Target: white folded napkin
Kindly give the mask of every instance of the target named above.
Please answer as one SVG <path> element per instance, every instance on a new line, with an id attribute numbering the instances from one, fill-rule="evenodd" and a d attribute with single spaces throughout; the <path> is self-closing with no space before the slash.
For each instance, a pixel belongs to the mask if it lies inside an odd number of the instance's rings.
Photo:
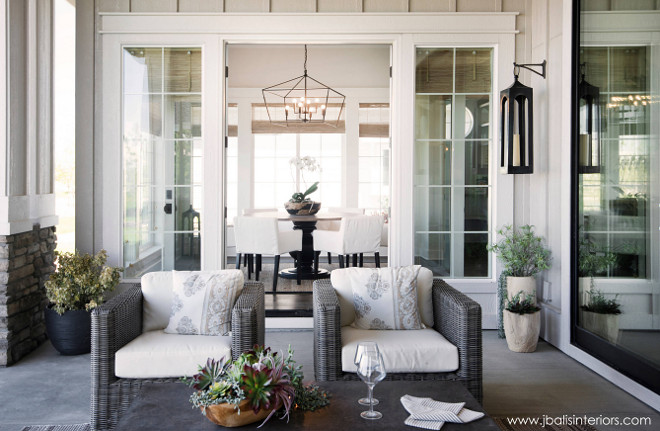
<path id="1" fill-rule="evenodd" d="M 403 395 L 400 400 L 403 406 L 410 414 L 405 423 L 406 425 L 433 430 L 440 430 L 445 422 L 464 423 L 471 422 L 484 416 L 484 412 L 477 412 L 464 408 L 464 403 L 446 403 L 427 398 L 416 397 L 408 395 Z"/>

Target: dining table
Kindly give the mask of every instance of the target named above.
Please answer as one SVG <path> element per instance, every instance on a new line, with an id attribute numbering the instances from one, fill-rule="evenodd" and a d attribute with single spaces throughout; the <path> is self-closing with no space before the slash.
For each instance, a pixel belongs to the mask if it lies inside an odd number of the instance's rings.
<path id="1" fill-rule="evenodd" d="M 317 221 L 324 221 L 341 220 L 343 214 L 325 212 L 312 215 L 295 215 L 289 214 L 283 211 L 276 212 L 259 212 L 249 215 L 255 217 L 261 217 L 276 218 L 281 221 L 291 220 L 294 229 L 302 231 L 302 246 L 297 268 L 287 268 L 279 271 L 279 276 L 286 279 L 298 279 L 298 271 L 300 271 L 300 280 L 314 280 L 328 278 L 330 277 L 330 271 L 323 269 L 314 268 L 314 262 L 315 252 L 313 242 L 313 232 L 316 228 Z M 292 256 L 295 260 L 295 254 L 291 253 Z"/>

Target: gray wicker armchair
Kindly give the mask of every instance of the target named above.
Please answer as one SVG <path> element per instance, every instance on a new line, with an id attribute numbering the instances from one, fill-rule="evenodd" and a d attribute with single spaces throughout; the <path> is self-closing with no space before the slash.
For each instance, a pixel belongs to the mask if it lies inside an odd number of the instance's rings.
<path id="1" fill-rule="evenodd" d="M 433 328 L 458 348 L 459 360 L 459 367 L 456 371 L 444 373 L 410 373 L 402 374 L 388 373 L 386 380 L 453 380 L 462 382 L 481 404 L 483 398 L 482 379 L 482 343 L 481 308 L 479 304 L 441 280 L 434 279 L 432 289 L 433 313 L 435 317 Z M 317 381 L 358 380 L 356 373 L 347 373 L 342 371 L 341 357 L 342 345 L 340 325 L 340 307 L 338 298 L 330 281 L 323 280 L 314 282 L 313 300 L 314 332 L 314 357 L 315 377 Z"/>
<path id="2" fill-rule="evenodd" d="M 115 352 L 142 333 L 143 311 L 141 284 L 135 284 L 127 290 L 98 307 L 92 313 L 92 333 L 91 370 L 92 385 L 91 402 L 91 430 L 113 430 L 119 419 L 139 392 L 142 384 L 146 382 L 155 383 L 173 382 L 178 379 L 133 379 L 119 378 L 115 376 Z M 242 292 L 232 310 L 232 355 L 235 359 L 240 353 L 250 349 L 256 344 L 264 344 L 264 288 L 261 282 L 246 282 Z"/>

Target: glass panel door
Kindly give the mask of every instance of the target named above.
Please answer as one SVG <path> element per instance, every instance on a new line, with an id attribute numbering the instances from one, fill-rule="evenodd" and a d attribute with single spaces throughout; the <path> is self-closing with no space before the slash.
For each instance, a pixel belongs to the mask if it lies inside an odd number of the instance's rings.
<path id="1" fill-rule="evenodd" d="M 191 270 L 200 269 L 202 204 L 202 166 L 203 146 L 201 120 L 201 48 L 125 47 L 123 51 L 123 135 L 122 158 L 123 204 L 123 262 L 126 269 L 124 278 L 139 278 L 143 273 L 159 270 Z"/>
<path id="2" fill-rule="evenodd" d="M 575 43 L 574 78 L 577 91 L 574 95 L 573 174 L 573 262 L 573 343 L 594 356 L 656 392 L 660 391 L 660 212 L 660 156 L 659 95 L 660 21 L 648 26 L 642 25 L 649 13 L 658 13 L 653 6 L 650 11 L 632 9 L 649 6 L 639 3 L 622 13 L 611 8 L 605 15 L 599 12 L 601 5 L 595 9 L 581 10 L 585 3 L 577 1 L 574 12 L 579 17 Z M 624 31 L 611 33 L 612 23 L 623 24 Z"/>
<path id="3" fill-rule="evenodd" d="M 431 269 L 436 275 L 448 278 L 479 277 L 484 278 L 491 276 L 490 259 L 486 247 L 490 237 L 491 225 L 490 221 L 491 183 L 489 166 L 491 142 L 490 120 L 491 116 L 492 70 L 492 48 L 417 48 L 415 124 L 415 262 Z"/>

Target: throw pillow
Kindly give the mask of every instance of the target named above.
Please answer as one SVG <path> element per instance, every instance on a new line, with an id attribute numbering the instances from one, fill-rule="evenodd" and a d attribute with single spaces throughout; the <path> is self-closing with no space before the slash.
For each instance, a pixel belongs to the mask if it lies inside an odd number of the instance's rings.
<path id="1" fill-rule="evenodd" d="M 351 281 L 356 318 L 352 325 L 357 328 L 364 329 L 416 330 L 425 328 L 421 321 L 418 306 L 416 280 L 421 266 L 416 265 L 407 267 L 389 268 L 365 269 L 350 271 L 348 275 Z"/>
<path id="2" fill-rule="evenodd" d="M 244 281 L 243 274 L 239 269 L 207 272 L 193 271 L 189 272 L 179 271 L 173 272 L 173 283 L 172 306 L 168 325 L 165 329 L 166 333 L 190 335 L 227 335 L 231 329 L 231 313 L 235 302 L 242 290 Z"/>

